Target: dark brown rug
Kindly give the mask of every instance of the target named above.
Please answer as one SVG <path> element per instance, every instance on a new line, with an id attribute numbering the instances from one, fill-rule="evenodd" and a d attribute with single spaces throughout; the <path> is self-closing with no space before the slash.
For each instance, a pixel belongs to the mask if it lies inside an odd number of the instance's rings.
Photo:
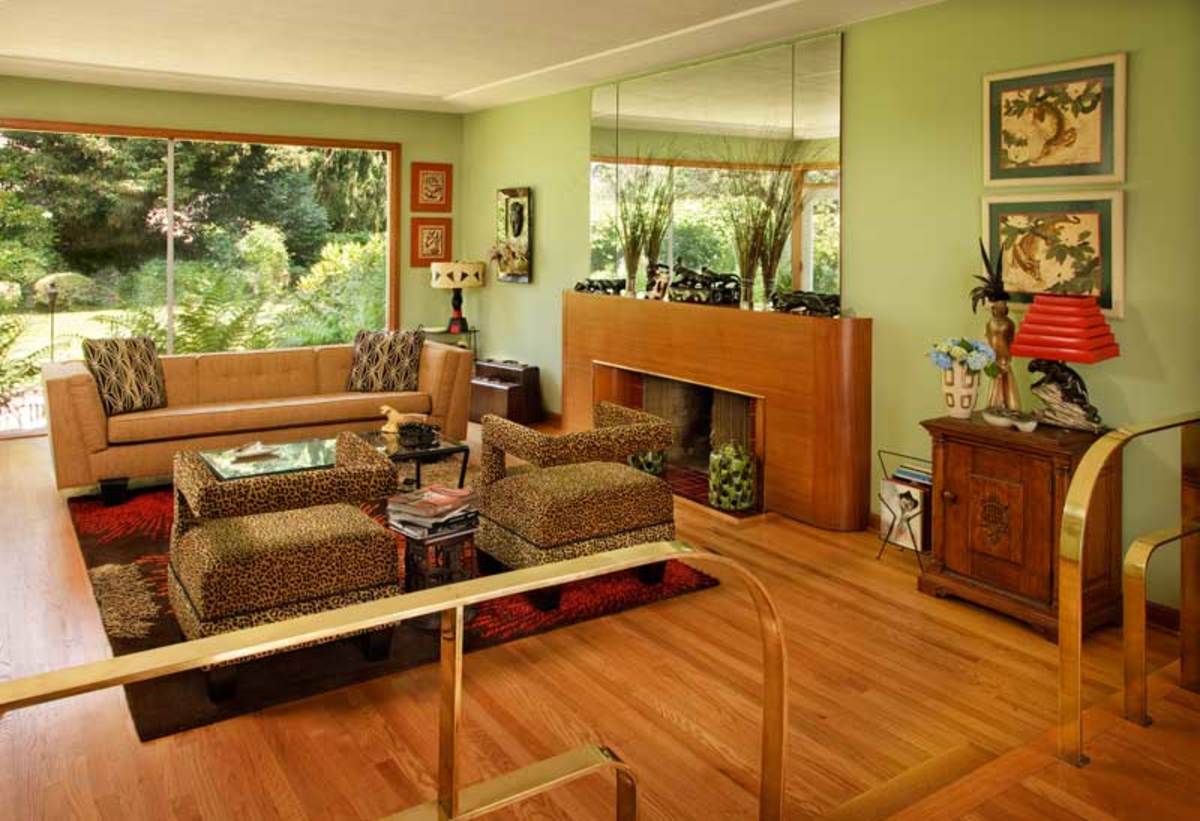
<path id="1" fill-rule="evenodd" d="M 229 700 L 214 702 L 208 698 L 204 674 L 195 670 L 125 687 L 126 698 L 139 738 L 148 740 L 399 671 L 437 659 L 437 633 L 402 623 L 397 629 L 390 659 L 368 663 L 355 640 L 345 640 L 247 662 L 240 666 L 236 694 Z M 184 641 L 166 595 L 167 554 L 172 517 L 172 496 L 169 487 L 138 491 L 122 504 L 106 508 L 96 497 L 70 499 L 71 514 L 114 656 Z M 475 650 L 713 586 L 717 580 L 680 562 L 669 562 L 661 585 L 644 586 L 632 570 L 564 586 L 559 610 L 549 613 L 538 611 L 523 594 L 481 604 L 467 630 L 466 650 Z"/>

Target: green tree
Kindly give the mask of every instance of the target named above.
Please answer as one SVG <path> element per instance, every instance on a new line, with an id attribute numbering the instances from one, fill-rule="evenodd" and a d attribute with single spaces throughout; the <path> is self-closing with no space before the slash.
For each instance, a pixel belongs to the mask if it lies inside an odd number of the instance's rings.
<path id="1" fill-rule="evenodd" d="M 312 266 L 311 272 L 300 279 L 290 297 L 290 302 L 277 318 L 276 327 L 277 340 L 283 345 L 303 345 L 341 343 L 351 340 L 359 329 L 378 329 L 384 326 L 384 295 L 386 284 L 386 247 L 383 235 L 376 235 L 364 242 L 349 240 L 328 243 L 322 250 L 321 259 Z"/>
<path id="2" fill-rule="evenodd" d="M 0 191 L 19 194 L 26 233 L 11 235 L 5 229 L 3 238 L 19 242 L 29 256 L 26 260 L 41 258 L 47 248 L 46 237 L 52 237 L 53 250 L 65 267 L 88 275 L 110 268 L 127 269 L 162 251 L 162 238 L 146 226 L 146 216 L 165 188 L 165 143 L 155 140 L 5 130 L 0 136 Z M 50 226 L 33 230 L 33 214 L 49 215 Z M 39 274 L 55 261 L 44 259 Z"/>
<path id="3" fill-rule="evenodd" d="M 622 247 L 620 235 L 615 220 L 611 217 L 606 217 L 593 225 L 591 231 L 591 272 L 596 273 L 604 273 L 615 274 L 622 256 Z"/>
<path id="4" fill-rule="evenodd" d="M 255 292 L 261 294 L 280 293 L 289 285 L 289 257 L 283 230 L 273 226 L 255 222 L 237 243 L 237 250 L 249 275 L 249 279 Z"/>
<path id="5" fill-rule="evenodd" d="M 311 175 L 315 185 L 316 198 L 326 211 L 331 229 L 336 232 L 366 231 L 381 234 L 387 226 L 387 156 L 386 152 L 325 148 L 307 149 Z"/>

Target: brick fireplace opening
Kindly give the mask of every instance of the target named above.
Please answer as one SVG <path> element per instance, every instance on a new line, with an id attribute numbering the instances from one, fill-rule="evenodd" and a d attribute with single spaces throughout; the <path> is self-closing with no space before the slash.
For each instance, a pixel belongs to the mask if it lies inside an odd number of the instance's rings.
<path id="1" fill-rule="evenodd" d="M 735 516 L 754 515 L 762 510 L 762 450 L 760 398 L 720 388 L 595 362 L 594 399 L 610 401 L 654 414 L 671 422 L 675 433 L 672 445 L 665 453 L 665 470 L 663 476 L 675 494 L 709 507 L 709 474 L 710 456 L 714 448 L 730 442 L 740 444 L 753 461 L 755 495 L 750 509 L 738 511 L 722 511 Z"/>

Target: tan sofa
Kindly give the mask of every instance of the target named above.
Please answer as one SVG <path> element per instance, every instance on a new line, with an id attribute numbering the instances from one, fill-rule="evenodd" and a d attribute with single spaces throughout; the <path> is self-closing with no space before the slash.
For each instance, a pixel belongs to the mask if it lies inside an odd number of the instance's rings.
<path id="1" fill-rule="evenodd" d="M 422 348 L 417 391 L 398 393 L 361 393 L 345 391 L 353 351 L 350 345 L 162 357 L 168 403 L 165 408 L 105 417 L 94 380 L 82 360 L 45 364 L 43 370 L 50 439 L 58 488 L 67 488 L 97 484 L 119 486 L 128 478 L 169 476 L 176 451 L 233 446 L 255 440 L 270 442 L 333 436 L 342 431 L 370 430 L 383 424 L 378 409 L 385 403 L 401 412 L 422 414 L 452 439 L 465 439 L 473 358 L 469 350 L 427 341 Z"/>

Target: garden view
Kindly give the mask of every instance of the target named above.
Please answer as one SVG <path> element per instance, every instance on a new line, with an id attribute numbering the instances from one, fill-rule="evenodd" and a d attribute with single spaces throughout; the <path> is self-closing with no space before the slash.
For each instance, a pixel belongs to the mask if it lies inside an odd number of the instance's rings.
<path id="1" fill-rule="evenodd" d="M 387 155 L 381 151 L 198 141 L 174 142 L 174 300 L 167 304 L 167 195 L 168 145 L 166 140 L 0 130 L 0 422 L 0 430 L 41 426 L 38 368 L 47 359 L 79 358 L 82 338 L 143 333 L 154 338 L 160 351 L 182 353 L 345 342 L 360 328 L 384 325 L 386 283 Z M 173 315 L 174 337 L 168 340 L 168 311 Z"/>

